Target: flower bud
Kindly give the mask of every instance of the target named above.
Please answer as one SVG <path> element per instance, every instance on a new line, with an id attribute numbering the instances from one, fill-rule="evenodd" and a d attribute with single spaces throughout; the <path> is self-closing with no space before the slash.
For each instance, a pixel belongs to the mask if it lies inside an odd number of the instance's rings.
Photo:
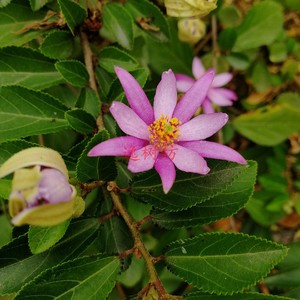
<path id="1" fill-rule="evenodd" d="M 181 41 L 186 42 L 192 45 L 196 44 L 198 42 L 205 36 L 206 32 L 206 26 L 204 22 L 201 19 L 197 18 L 183 18 L 178 21 L 178 36 Z"/>
<path id="2" fill-rule="evenodd" d="M 80 216 L 84 210 L 84 202 L 82 198 L 77 196 L 75 187 L 69 184 L 67 169 L 63 160 L 59 153 L 51 149 L 35 147 L 18 152 L 14 155 L 3 164 L 0 169 L 0 178 L 14 172 L 12 183 L 12 191 L 9 197 L 9 214 L 13 217 L 12 223 L 17 226 L 27 224 L 39 226 L 52 226 L 60 223 L 72 217 Z"/>
<path id="3" fill-rule="evenodd" d="M 174 17 L 193 17 L 195 16 L 202 17 L 208 14 L 218 6 L 216 4 L 217 0 L 165 0 L 165 6 L 167 10 L 167 15 Z"/>

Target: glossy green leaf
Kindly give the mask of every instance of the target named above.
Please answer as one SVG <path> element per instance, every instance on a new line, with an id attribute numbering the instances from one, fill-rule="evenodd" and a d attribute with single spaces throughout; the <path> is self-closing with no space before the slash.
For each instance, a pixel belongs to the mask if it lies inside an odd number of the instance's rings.
<path id="1" fill-rule="evenodd" d="M 12 45 L 19 46 L 23 45 L 24 43 L 28 42 L 41 35 L 44 32 L 40 30 L 33 30 L 27 31 L 23 33 L 21 31 L 28 26 L 32 25 L 33 22 L 38 22 L 43 20 L 45 16 L 46 11 L 33 12 L 30 6 L 28 1 L 19 0 L 15 0 L 5 7 L 1 8 L 0 15 L 0 47 L 4 47 Z"/>
<path id="2" fill-rule="evenodd" d="M 33 254 L 38 254 L 47 250 L 53 246 L 63 237 L 67 230 L 70 223 L 70 220 L 69 220 L 64 221 L 64 222 L 51 227 L 30 226 L 28 233 L 28 237 L 29 245 L 30 249 Z"/>
<path id="3" fill-rule="evenodd" d="M 124 6 L 132 16 L 135 21 L 139 24 L 146 23 L 146 28 L 140 25 L 140 29 L 145 33 L 151 37 L 159 41 L 164 42 L 169 39 L 169 31 L 168 24 L 164 16 L 158 7 L 151 2 L 147 0 L 127 0 Z"/>
<path id="4" fill-rule="evenodd" d="M 171 271 L 188 282 L 190 284 L 206 292 L 220 294 L 232 294 L 237 292 L 241 292 L 263 278 L 286 254 L 287 250 L 284 246 L 265 240 L 241 234 L 233 233 L 211 233 L 200 235 L 194 238 L 183 241 L 177 241 L 171 244 L 165 254 L 167 263 Z"/>
<path id="5" fill-rule="evenodd" d="M 95 118 L 97 118 L 100 112 L 100 100 L 99 98 L 94 91 L 89 88 L 85 88 L 87 89 L 82 89 L 81 93 L 76 102 L 76 107 L 81 108 L 85 111 L 90 114 Z"/>
<path id="6" fill-rule="evenodd" d="M 0 86 L 9 85 L 20 85 L 29 88 L 40 90 L 52 86 L 57 85 L 63 81 L 63 79 L 54 67 L 54 62 L 40 53 L 29 48 L 13 47 L 0 48 Z"/>
<path id="7" fill-rule="evenodd" d="M 43 7 L 45 5 L 52 0 L 30 0 L 30 4 L 33 11 L 36 11 Z"/>
<path id="8" fill-rule="evenodd" d="M 60 73 L 66 81 L 73 85 L 77 87 L 85 87 L 87 84 L 89 79 L 89 75 L 83 63 L 80 62 L 75 60 L 67 60 L 63 61 L 60 61 L 56 63 L 55 62 L 55 67 Z"/>
<path id="9" fill-rule="evenodd" d="M 133 179 L 131 187 L 131 195 L 138 200 L 145 201 L 162 210 L 171 211 L 177 211 L 184 210 L 208 200 L 226 190 L 239 174 L 245 170 L 249 166 L 223 161 L 209 161 L 209 166 L 212 170 L 206 175 L 193 174 L 191 173 L 177 172 L 176 179 L 172 188 L 167 194 L 164 194 L 160 177 L 154 170 L 135 177 Z"/>
<path id="10" fill-rule="evenodd" d="M 105 300 L 108 296 L 115 285 L 115 281 L 119 271 L 120 265 L 119 259 L 115 257 L 106 257 L 102 255 L 95 256 L 78 258 L 72 261 L 65 263 L 45 272 L 40 276 L 36 278 L 25 287 L 21 291 L 15 298 L 20 300 L 26 298 L 37 299 L 55 299 L 59 300 L 66 299 L 94 299 Z"/>
<path id="11" fill-rule="evenodd" d="M 65 18 L 67 24 L 73 35 L 75 31 L 75 27 L 82 23 L 86 17 L 86 13 L 85 9 L 75 2 L 68 0 L 58 0 L 58 3 L 63 14 Z"/>
<path id="12" fill-rule="evenodd" d="M 128 54 L 124 51 L 112 46 L 110 46 L 102 49 L 99 54 L 99 63 L 102 68 L 111 73 L 115 73 L 114 68 L 114 66 L 122 67 L 123 68 L 130 72 L 139 68 L 139 65 L 135 58 Z"/>
<path id="13" fill-rule="evenodd" d="M 45 55 L 51 58 L 58 59 L 66 59 L 70 57 L 72 55 L 73 51 L 73 44 L 74 42 L 73 37 L 71 33 L 67 31 L 51 31 L 45 38 L 43 42 L 40 47 L 40 51 Z"/>
<path id="14" fill-rule="evenodd" d="M 280 103 L 273 105 L 269 105 L 264 107 L 239 116 L 233 121 L 233 125 L 238 132 L 259 145 L 269 146 L 273 146 L 280 143 L 289 137 L 291 134 L 300 130 L 300 110 L 296 107 L 291 106 L 286 103 Z"/>
<path id="15" fill-rule="evenodd" d="M 76 109 L 68 111 L 67 111 L 65 115 L 66 119 L 69 123 L 69 124 L 74 130 L 79 132 L 80 133 L 87 134 L 92 132 L 96 127 L 96 123 L 95 119 L 92 115 L 81 109 Z"/>
<path id="16" fill-rule="evenodd" d="M 116 168 L 114 160 L 114 157 L 88 157 L 87 155 L 90 150 L 97 144 L 106 140 L 110 137 L 106 130 L 102 130 L 95 134 L 83 151 L 78 161 L 76 168 L 76 178 L 83 182 L 88 182 L 94 180 L 113 180 L 116 176 Z"/>
<path id="17" fill-rule="evenodd" d="M 0 295 L 11 293 L 18 291 L 22 286 L 47 269 L 64 262 L 75 258 L 81 256 L 81 254 L 96 237 L 99 224 L 98 220 L 89 218 L 89 219 L 76 220 L 71 223 L 63 239 L 53 247 L 47 251 L 36 255 L 32 255 L 28 246 L 27 235 L 20 236 L 4 247 L 0 250 L 1 261 L 0 259 Z"/>
<path id="18" fill-rule="evenodd" d="M 187 300 L 200 300 L 198 299 L 205 300 L 242 300 L 240 299 L 247 300 L 292 300 L 291 298 L 272 295 L 261 294 L 257 293 L 239 293 L 231 295 L 217 295 L 213 294 L 213 295 L 204 294 L 200 292 L 194 292 L 196 293 L 187 294 L 184 299 Z"/>
<path id="19" fill-rule="evenodd" d="M 67 121 L 64 118 L 64 112 L 68 109 L 54 98 L 47 94 L 27 89 L 18 86 L 0 87 L 0 142 L 9 139 L 14 139 L 34 135 L 55 132 L 69 128 Z"/>
<path id="20" fill-rule="evenodd" d="M 177 212 L 166 212 L 159 210 L 154 210 L 152 213 L 153 221 L 161 226 L 169 229 L 174 228 L 196 226 L 210 223 L 219 219 L 231 216 L 245 205 L 253 193 L 257 169 L 257 164 L 250 160 L 248 168 L 246 168 L 238 175 L 227 189 L 206 201 L 189 209 Z"/>
<path id="21" fill-rule="evenodd" d="M 131 16 L 127 11 L 121 4 L 117 3 L 108 3 L 103 6 L 103 24 L 100 31 L 100 34 L 110 40 L 115 41 L 119 44 L 126 49 L 131 50 L 133 43 L 133 26 L 134 22 Z"/>
<path id="22" fill-rule="evenodd" d="M 283 26 L 283 16 L 282 7 L 278 4 L 274 2 L 270 1 L 265 1 L 256 4 L 249 10 L 246 16 L 241 24 L 237 29 L 237 38 L 233 50 L 236 51 L 241 51 L 258 47 L 271 44 L 276 38 L 281 31 Z"/>

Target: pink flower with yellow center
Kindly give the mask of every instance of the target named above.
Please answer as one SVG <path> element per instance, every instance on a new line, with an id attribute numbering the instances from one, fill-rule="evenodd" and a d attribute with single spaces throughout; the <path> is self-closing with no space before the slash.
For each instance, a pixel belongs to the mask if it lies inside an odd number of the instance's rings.
<path id="1" fill-rule="evenodd" d="M 146 171 L 155 168 L 161 178 L 164 192 L 167 193 L 173 185 L 176 176 L 175 165 L 180 171 L 202 174 L 207 174 L 210 170 L 204 158 L 211 158 L 227 160 L 245 164 L 245 159 L 236 151 L 226 146 L 216 143 L 203 140 L 215 134 L 228 120 L 227 114 L 223 113 L 202 114 L 192 119 L 195 112 L 205 98 L 214 77 L 214 72 L 210 70 L 197 80 L 177 104 L 176 78 L 172 70 L 163 72 L 161 80 L 156 89 L 153 108 L 142 88 L 132 75 L 120 67 L 114 67 L 125 93 L 130 107 L 120 102 L 113 101 L 110 111 L 121 129 L 127 136 L 113 138 L 97 145 L 89 151 L 88 156 L 125 156 L 129 157 L 128 169 L 134 173 Z"/>
<path id="2" fill-rule="evenodd" d="M 236 93 L 227 88 L 223 88 L 232 78 L 232 74 L 228 72 L 224 72 L 216 75 L 213 80 L 209 89 L 207 95 L 202 103 L 202 108 L 205 113 L 214 113 L 213 103 L 219 106 L 231 106 L 236 99 L 237 101 L 237 97 Z M 194 57 L 192 64 L 192 71 L 194 78 L 184 74 L 175 74 L 177 82 L 177 91 L 185 93 L 193 85 L 196 79 L 198 79 L 205 74 L 205 69 L 201 61 L 198 57 Z"/>

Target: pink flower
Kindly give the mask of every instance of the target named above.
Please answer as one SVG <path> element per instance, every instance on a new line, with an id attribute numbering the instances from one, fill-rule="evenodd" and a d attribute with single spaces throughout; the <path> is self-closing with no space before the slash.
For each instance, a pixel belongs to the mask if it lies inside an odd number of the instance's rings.
<path id="1" fill-rule="evenodd" d="M 207 95 L 202 103 L 202 106 L 205 113 L 213 113 L 214 109 L 212 103 L 214 103 L 219 106 L 231 106 L 237 98 L 236 93 L 228 89 L 221 87 L 228 83 L 232 78 L 232 74 L 228 72 L 224 72 L 216 75 L 213 80 L 210 88 L 208 91 Z M 175 74 L 177 82 L 177 90 L 184 93 L 195 83 L 195 79 L 191 77 L 184 74 Z M 201 61 L 198 57 L 194 57 L 192 64 L 192 72 L 195 78 L 198 79 L 205 74 L 205 69 Z"/>
<path id="2" fill-rule="evenodd" d="M 118 137 L 102 142 L 90 150 L 87 156 L 125 156 L 129 157 L 128 169 L 134 173 L 150 170 L 154 167 L 161 177 L 164 192 L 167 193 L 171 188 L 176 177 L 175 166 L 181 171 L 202 174 L 206 174 L 210 171 L 204 157 L 228 160 L 243 164 L 247 161 L 238 153 L 231 148 L 215 143 L 202 140 L 211 136 L 224 126 L 228 119 L 227 114 L 221 113 L 203 114 L 191 119 L 197 109 L 205 98 L 214 76 L 214 71 L 207 71 L 202 77 L 198 79 L 177 104 L 176 78 L 172 70 L 164 72 L 156 90 L 153 109 L 144 91 L 132 75 L 120 67 L 114 67 L 126 95 L 130 107 L 113 100 L 110 110 L 121 130 L 129 136 Z"/>

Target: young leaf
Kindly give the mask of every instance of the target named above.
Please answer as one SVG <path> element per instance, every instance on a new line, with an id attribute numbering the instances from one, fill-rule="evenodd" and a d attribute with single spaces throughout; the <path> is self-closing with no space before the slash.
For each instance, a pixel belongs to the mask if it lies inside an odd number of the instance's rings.
<path id="1" fill-rule="evenodd" d="M 263 278 L 287 253 L 287 248 L 281 245 L 265 240 L 241 234 L 233 233 L 211 233 L 200 235 L 194 238 L 183 241 L 178 241 L 171 244 L 165 255 L 167 263 L 172 272 L 185 280 L 190 284 L 206 292 L 211 293 L 230 295 L 237 292 L 241 292 Z"/>
<path id="2" fill-rule="evenodd" d="M 168 194 L 164 194 L 160 177 L 154 170 L 133 178 L 131 189 L 131 193 L 133 197 L 139 200 L 145 201 L 162 210 L 171 211 L 177 211 L 184 210 L 208 200 L 213 197 L 226 190 L 236 177 L 248 167 L 247 165 L 242 165 L 225 161 L 213 161 L 211 160 L 209 164 L 211 171 L 206 175 L 202 175 L 190 173 L 177 172 L 176 179 L 172 188 Z"/>
<path id="3" fill-rule="evenodd" d="M 14 299 L 34 298 L 43 299 L 93 299 L 105 300 L 108 296 L 115 285 L 115 281 L 119 271 L 120 265 L 119 259 L 115 257 L 106 257 L 102 255 L 95 256 L 78 258 L 72 261 L 65 263 L 47 271 L 36 278 L 22 289 Z"/>
<path id="4" fill-rule="evenodd" d="M 28 233 L 29 246 L 32 253 L 34 254 L 38 254 L 47 250 L 58 242 L 64 235 L 70 223 L 70 220 L 66 220 L 66 221 L 57 225 L 50 227 L 46 227 L 30 226 Z"/>
<path id="5" fill-rule="evenodd" d="M 289 137 L 291 134 L 300 130 L 300 109 L 289 105 L 285 103 L 280 103 L 273 105 L 269 105 L 239 116 L 232 122 L 237 131 L 249 139 L 260 145 L 269 146 L 273 146 L 280 143 Z"/>
<path id="6" fill-rule="evenodd" d="M 83 22 L 86 17 L 86 13 L 85 9 L 75 2 L 68 0 L 58 0 L 58 3 L 63 14 L 65 18 L 67 24 L 73 34 L 74 34 L 75 27 Z"/>
<path id="7" fill-rule="evenodd" d="M 0 47 L 4 47 L 13 45 L 20 46 L 28 42 L 41 35 L 44 32 L 41 30 L 30 30 L 22 32 L 22 30 L 28 26 L 32 25 L 33 22 L 40 22 L 44 19 L 46 12 L 42 10 L 34 13 L 29 5 L 28 1 L 16 0 L 11 3 L 5 7 L 1 9 L 0 14 Z"/>
<path id="8" fill-rule="evenodd" d="M 40 51 L 45 55 L 51 58 L 58 59 L 65 59 L 69 58 L 72 54 L 73 50 L 73 43 L 74 43 L 72 34 L 68 31 L 64 31 L 60 30 L 62 31 L 53 31 L 48 34 L 45 38 L 43 42 L 40 47 Z"/>
<path id="9" fill-rule="evenodd" d="M 92 132 L 96 127 L 96 123 L 94 118 L 92 115 L 81 109 L 76 109 L 68 111 L 67 111 L 65 115 L 66 119 L 69 123 L 72 128 L 80 133 L 87 134 Z"/>
<path id="10" fill-rule="evenodd" d="M 125 48 L 129 50 L 132 48 L 133 42 L 133 20 L 131 16 L 123 6 L 123 5 L 116 3 L 108 3 L 103 6 L 103 25 L 100 31 L 100 34 L 110 40 L 115 41 Z"/>
<path id="11" fill-rule="evenodd" d="M 228 188 L 212 198 L 189 209 L 177 212 L 167 212 L 155 209 L 153 213 L 152 212 L 153 221 L 161 226 L 169 229 L 183 227 L 197 226 L 203 224 L 207 224 L 212 222 L 232 215 L 244 206 L 252 195 L 256 178 L 257 166 L 256 162 L 250 161 L 249 162 L 248 168 L 246 168 L 236 177 Z"/>
<path id="12" fill-rule="evenodd" d="M 194 292 L 196 293 L 187 294 L 184 299 L 187 300 L 200 300 L 198 299 L 205 300 L 242 300 L 240 299 L 247 300 L 293 300 L 293 299 L 285 297 L 270 295 L 255 293 L 242 293 L 244 294 L 239 293 L 232 295 L 217 295 L 213 294 L 213 295 L 204 294 L 200 292 Z"/>
<path id="13" fill-rule="evenodd" d="M 55 132 L 69 128 L 67 121 L 64 118 L 64 112 L 68 109 L 54 98 L 47 94 L 30 90 L 17 86 L 9 86 L 7 87 L 0 87 L 0 95 L 1 99 L 0 104 L 0 142 L 9 139 L 14 139 L 34 135 Z"/>
<path id="14" fill-rule="evenodd" d="M 98 220 L 89 218 L 87 219 L 76 220 L 71 223 L 63 239 L 53 247 L 47 251 L 36 255 L 32 255 L 29 249 L 27 239 L 27 235 L 20 236 L 4 247 L 0 250 L 1 261 L 0 259 L 0 295 L 3 295 L 17 292 L 22 286 L 47 269 L 66 261 L 81 256 L 81 254 L 96 237 L 99 224 Z"/>
<path id="15" fill-rule="evenodd" d="M 274 2 L 270 1 L 266 1 L 259 3 L 255 4 L 249 11 L 242 23 L 237 29 L 237 38 L 233 50 L 236 52 L 259 47 L 263 45 L 268 45 L 272 43 L 276 38 L 282 29 L 283 25 L 283 16 L 282 7 L 278 4 Z"/>
<path id="16" fill-rule="evenodd" d="M 108 46 L 110 47 L 105 47 L 99 54 L 99 63 L 102 68 L 111 73 L 115 73 L 114 68 L 114 66 L 122 67 L 123 68 L 130 72 L 135 70 L 139 68 L 139 65 L 135 58 L 131 56 L 124 51 L 112 46 Z"/>
<path id="17" fill-rule="evenodd" d="M 88 182 L 94 180 L 113 180 L 116 176 L 116 168 L 114 160 L 114 157 L 88 157 L 87 155 L 90 149 L 99 143 L 109 138 L 109 134 L 106 130 L 102 130 L 95 134 L 83 151 L 78 161 L 76 168 L 76 175 L 77 179 L 83 182 Z"/>
<path id="18" fill-rule="evenodd" d="M 128 11 L 144 33 L 157 40 L 161 42 L 166 42 L 169 37 L 169 31 L 168 24 L 164 16 L 158 7 L 154 5 L 154 4 L 147 0 L 127 0 L 124 6 Z"/>
<path id="19" fill-rule="evenodd" d="M 20 85 L 25 87 L 39 90 L 56 85 L 64 81 L 63 79 L 54 67 L 54 62 L 38 52 L 29 48 L 22 48 L 13 46 L 0 49 L 0 86 L 9 85 Z"/>
<path id="20" fill-rule="evenodd" d="M 56 63 L 55 62 L 55 67 L 60 73 L 66 81 L 73 85 L 77 87 L 85 87 L 87 84 L 89 79 L 89 75 L 85 67 L 81 62 L 74 60 L 67 60 L 63 61 L 60 61 Z"/>

